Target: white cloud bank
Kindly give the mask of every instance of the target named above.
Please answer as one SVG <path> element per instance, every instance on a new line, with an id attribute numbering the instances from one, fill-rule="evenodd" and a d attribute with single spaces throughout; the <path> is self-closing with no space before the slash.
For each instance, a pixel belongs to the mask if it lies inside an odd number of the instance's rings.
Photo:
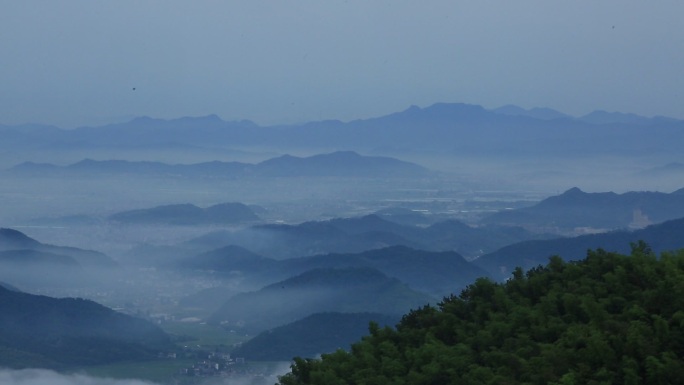
<path id="1" fill-rule="evenodd" d="M 4 369 L 0 368 L 0 385 L 167 385 L 136 379 L 115 379 L 94 377 L 82 374 L 64 374 L 49 370 L 41 369 L 28 369 L 18 370 Z M 250 376 L 244 377 L 232 377 L 228 379 L 220 378 L 207 378 L 205 382 L 208 385 L 269 385 L 275 383 L 278 375 L 281 375 L 289 371 L 289 364 L 284 363 L 273 368 L 273 373 L 268 375 L 255 377 Z"/>
<path id="2" fill-rule="evenodd" d="M 0 384 L 5 385 L 154 385 L 153 383 L 145 381 L 132 379 L 126 380 L 99 378 L 78 374 L 61 374 L 53 371 L 41 369 L 27 369 L 23 370 L 0 370 Z"/>

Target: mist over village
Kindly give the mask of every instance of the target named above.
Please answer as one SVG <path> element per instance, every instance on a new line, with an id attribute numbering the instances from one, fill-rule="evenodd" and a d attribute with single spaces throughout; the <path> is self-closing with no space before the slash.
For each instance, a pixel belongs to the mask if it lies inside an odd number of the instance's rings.
<path id="1" fill-rule="evenodd" d="M 538 0 L 478 3 L 437 1 L 422 3 L 373 1 L 236 3 L 128 1 L 100 3 L 77 0 L 47 3 L 33 1 L 4 3 L 0 19 L 0 182 L 0 383 L 9 385 L 276 384 L 582 384 L 587 383 L 676 384 L 684 375 L 684 113 L 680 104 L 684 82 L 683 4 L 612 1 L 551 4 Z"/>

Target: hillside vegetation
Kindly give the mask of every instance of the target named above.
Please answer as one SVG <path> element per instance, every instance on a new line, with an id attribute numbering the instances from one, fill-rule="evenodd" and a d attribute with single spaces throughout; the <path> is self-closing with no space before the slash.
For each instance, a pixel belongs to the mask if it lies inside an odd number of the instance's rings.
<path id="1" fill-rule="evenodd" d="M 519 267 L 505 284 L 497 284 L 486 278 L 479 279 L 458 296 L 447 297 L 435 307 L 426 306 L 405 315 L 395 329 L 371 324 L 370 335 L 353 345 L 349 353 L 341 350 L 318 359 L 296 359 L 291 372 L 279 379 L 282 385 L 307 384 L 542 384 L 655 384 L 678 383 L 684 376 L 684 252 L 663 253 L 659 259 L 644 242 L 633 244 L 630 256 L 598 250 L 589 252 L 585 260 L 565 263 L 560 257 L 552 257 L 547 266 L 535 268 L 525 273 Z"/>

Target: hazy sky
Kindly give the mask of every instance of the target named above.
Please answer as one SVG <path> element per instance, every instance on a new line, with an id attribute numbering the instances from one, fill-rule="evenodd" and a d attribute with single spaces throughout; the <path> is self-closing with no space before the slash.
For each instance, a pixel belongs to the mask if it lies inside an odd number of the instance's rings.
<path id="1" fill-rule="evenodd" d="M 413 104 L 425 107 L 436 102 L 467 102 L 491 108 L 513 103 L 526 108 L 545 106 L 578 116 L 597 109 L 684 118 L 684 0 L 566 0 L 320 1 L 192 1 L 0 0 L 0 123 L 13 124 L 29 122 L 50 123 L 66 127 L 101 124 L 143 115 L 165 118 L 216 113 L 225 120 L 250 119 L 262 124 L 288 123 L 322 119 L 348 120 L 376 116 L 404 109 Z"/>

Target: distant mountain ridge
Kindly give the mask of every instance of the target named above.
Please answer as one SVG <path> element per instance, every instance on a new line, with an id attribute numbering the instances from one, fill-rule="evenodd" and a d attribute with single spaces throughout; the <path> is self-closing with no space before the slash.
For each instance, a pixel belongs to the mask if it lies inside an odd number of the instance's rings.
<path id="1" fill-rule="evenodd" d="M 558 228 L 565 231 L 583 227 L 609 230 L 628 227 L 641 228 L 649 224 L 684 217 L 684 195 L 680 190 L 672 193 L 650 192 L 630 192 L 618 194 L 612 192 L 592 193 L 586 193 L 576 187 L 570 189 L 559 195 L 550 197 L 533 206 L 500 212 L 485 218 L 483 222 L 538 228 Z"/>
<path id="2" fill-rule="evenodd" d="M 586 235 L 577 237 L 526 241 L 510 245 L 476 259 L 473 263 L 486 270 L 494 277 L 501 280 L 508 278 L 515 267 L 526 269 L 546 264 L 549 257 L 557 255 L 566 260 L 578 260 L 586 257 L 587 250 L 594 249 L 603 249 L 607 251 L 622 253 L 628 253 L 630 249 L 630 243 L 644 241 L 657 253 L 684 248 L 684 218 L 649 226 L 643 229 L 632 231 L 615 231 L 606 233 Z"/>
<path id="3" fill-rule="evenodd" d="M 241 203 L 235 202 L 214 205 L 206 208 L 201 208 L 191 204 L 182 204 L 158 206 L 150 209 L 141 209 L 122 212 L 114 214 L 108 217 L 109 220 L 124 223 L 151 223 L 177 225 L 222 224 L 231 224 L 255 222 L 261 220 L 251 208 Z"/>
<path id="4" fill-rule="evenodd" d="M 105 254 L 96 251 L 88 250 L 65 246 L 59 246 L 44 244 L 34 239 L 15 229 L 0 228 L 0 251 L 10 252 L 20 250 L 31 250 L 37 252 L 53 254 L 66 257 L 85 267 L 114 267 L 118 264 Z"/>
<path id="5" fill-rule="evenodd" d="M 373 312 L 391 315 L 398 315 L 435 299 L 410 288 L 396 279 L 392 279 L 375 269 L 357 267 L 337 269 L 312 269 L 301 274 L 267 286 L 258 291 L 238 294 L 227 300 L 208 320 L 234 329 L 243 328 L 251 332 L 260 332 L 298 320 L 312 314 L 332 311 L 346 313 Z"/>
<path id="6" fill-rule="evenodd" d="M 571 116 L 549 108 L 533 108 L 528 110 L 514 105 L 506 105 L 492 110 L 492 111 L 500 114 L 516 116 L 525 116 L 533 118 L 545 120 L 562 119 L 575 119 Z"/>
<path id="7" fill-rule="evenodd" d="M 472 227 L 455 220 L 439 222 L 425 228 L 391 222 L 373 214 L 354 218 L 339 218 L 326 221 L 316 221 L 306 222 L 296 225 L 274 224 L 260 225 L 234 232 L 225 231 L 208 234 L 187 242 L 187 246 L 203 247 L 209 250 L 231 245 L 238 245 L 259 254 L 277 259 L 281 259 L 330 253 L 352 253 L 398 245 L 433 251 L 455 251 L 469 258 L 476 256 L 484 252 L 493 251 L 505 245 L 529 239 L 548 238 L 547 235 L 534 234 L 519 227 L 511 227 L 492 225 Z"/>
<path id="8" fill-rule="evenodd" d="M 97 127 L 84 127 L 72 130 L 64 130 L 43 126 L 0 127 L 0 146 L 11 149 L 48 147 L 65 149 L 82 148 L 138 148 L 166 146 L 170 148 L 226 148 L 257 145 L 276 148 L 345 148 L 357 151 L 370 151 L 378 148 L 453 151 L 469 154 L 503 155 L 544 154 L 597 154 L 615 153 L 646 154 L 656 149 L 662 153 L 677 154 L 679 149 L 675 144 L 684 142 L 684 121 L 666 118 L 647 118 L 629 114 L 595 112 L 580 118 L 565 118 L 565 114 L 549 109 L 526 110 L 513 106 L 505 106 L 499 109 L 488 110 L 480 106 L 457 103 L 438 103 L 424 108 L 413 106 L 403 111 L 375 118 L 345 122 L 333 121 L 320 121 L 301 124 L 260 127 L 249 121 L 226 122 L 214 115 L 193 118 L 189 117 L 171 120 L 138 118 L 126 123 Z M 613 143 L 621 143 L 618 149 Z"/>
<path id="9" fill-rule="evenodd" d="M 8 282 L 27 290 L 33 290 L 49 288 L 71 288 L 86 285 L 103 284 L 110 281 L 103 278 L 103 273 L 108 274 L 119 272 L 119 264 L 108 256 L 100 252 L 72 247 L 44 244 L 14 229 L 0 228 L 0 281 Z"/>
<path id="10" fill-rule="evenodd" d="M 414 249 L 403 246 L 394 246 L 352 254 L 334 253 L 280 260 L 263 257 L 238 246 L 232 245 L 205 253 L 181 259 L 178 264 L 181 268 L 203 270 L 242 276 L 249 280 L 265 281 L 270 282 L 286 279 L 313 269 L 367 268 L 375 269 L 390 277 L 396 278 L 413 288 L 439 298 L 458 292 L 479 277 L 487 276 L 487 272 L 468 262 L 460 255 L 452 251 L 434 252 Z"/>
<path id="11" fill-rule="evenodd" d="M 88 159 L 63 167 L 44 163 L 25 162 L 12 167 L 9 171 L 21 175 L 64 174 L 68 175 L 93 173 L 98 174 L 169 175 L 192 177 L 221 177 L 225 178 L 246 177 L 271 177 L 330 176 L 343 177 L 347 176 L 362 177 L 412 177 L 428 175 L 428 170 L 421 166 L 389 157 L 371 156 L 364 156 L 352 151 L 338 151 L 332 153 L 303 157 L 285 155 L 255 164 L 236 162 L 224 162 L 216 161 L 193 164 L 171 164 L 145 161 L 135 162 L 120 160 L 109 160 L 99 161 Z"/>

